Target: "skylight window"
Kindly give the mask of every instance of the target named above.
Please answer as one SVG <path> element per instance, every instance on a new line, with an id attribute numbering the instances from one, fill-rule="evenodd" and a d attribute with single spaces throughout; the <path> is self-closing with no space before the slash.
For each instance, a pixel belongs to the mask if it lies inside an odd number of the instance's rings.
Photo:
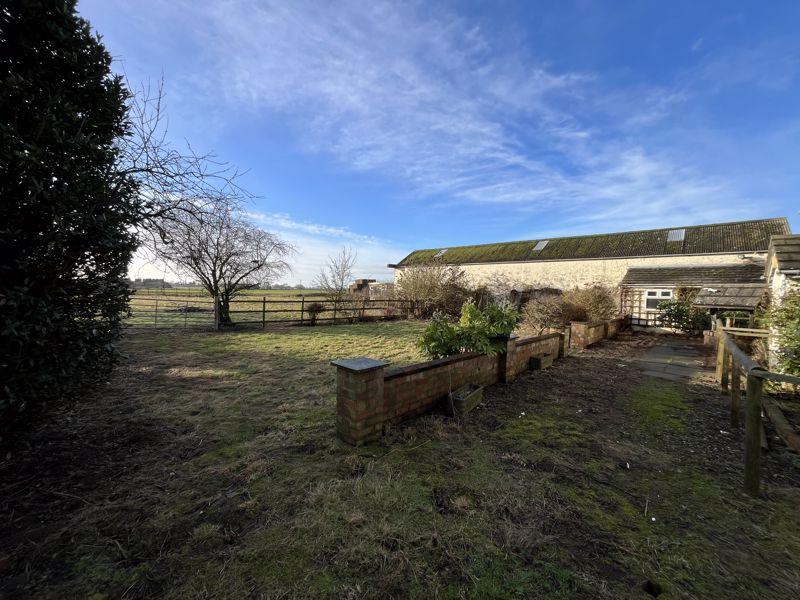
<path id="1" fill-rule="evenodd" d="M 449 249 L 440 249 L 434 256 L 434 258 L 439 258 L 443 256 L 447 251 Z"/>
<path id="2" fill-rule="evenodd" d="M 540 251 L 544 249 L 547 245 L 549 241 L 550 240 L 543 240 L 538 242 L 537 243 L 532 250 L 536 251 Z"/>
<path id="3" fill-rule="evenodd" d="M 667 238 L 667 242 L 682 242 L 685 237 L 685 228 L 681 228 L 679 229 L 675 229 L 669 230 Z"/>

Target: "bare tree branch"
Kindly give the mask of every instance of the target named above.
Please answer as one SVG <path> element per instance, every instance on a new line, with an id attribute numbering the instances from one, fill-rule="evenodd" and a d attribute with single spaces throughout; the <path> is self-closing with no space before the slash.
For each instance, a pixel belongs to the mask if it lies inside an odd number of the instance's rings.
<path id="1" fill-rule="evenodd" d="M 142 244 L 152 249 L 166 241 L 172 229 L 170 222 L 184 222 L 187 215 L 197 216 L 239 206 L 253 197 L 237 183 L 241 173 L 235 166 L 219 160 L 214 154 L 197 154 L 187 141 L 185 150 L 178 150 L 171 145 L 167 137 L 168 126 L 164 101 L 164 82 L 162 78 L 154 89 L 149 83 L 134 91 L 129 98 L 129 133 L 119 140 L 117 147 L 119 157 L 118 186 L 134 184 L 141 199 L 140 232 Z"/>

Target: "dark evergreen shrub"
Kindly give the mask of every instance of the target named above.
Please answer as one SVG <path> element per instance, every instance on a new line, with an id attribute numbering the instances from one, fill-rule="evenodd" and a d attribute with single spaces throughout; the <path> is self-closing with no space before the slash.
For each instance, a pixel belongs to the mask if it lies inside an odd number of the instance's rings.
<path id="1" fill-rule="evenodd" d="M 2 4 L 0 11 L 0 427 L 5 427 L 17 417 L 40 409 L 46 402 L 72 396 L 106 375 L 114 356 L 112 344 L 117 337 L 127 304 L 126 270 L 136 243 L 133 231 L 137 213 L 134 183 L 118 175 L 115 142 L 127 133 L 126 90 L 120 78 L 110 73 L 111 58 L 86 21 L 77 16 L 74 0 L 29 0 Z"/>

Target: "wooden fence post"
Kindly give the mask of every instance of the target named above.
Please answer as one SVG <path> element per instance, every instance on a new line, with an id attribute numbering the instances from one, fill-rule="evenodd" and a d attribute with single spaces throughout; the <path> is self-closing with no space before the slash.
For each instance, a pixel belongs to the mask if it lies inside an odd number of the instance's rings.
<path id="1" fill-rule="evenodd" d="M 720 382 L 720 387 L 722 391 L 727 391 L 729 386 L 730 357 L 730 353 L 723 343 L 722 370 Z"/>
<path id="2" fill-rule="evenodd" d="M 722 378 L 723 366 L 723 362 L 725 350 L 724 345 L 724 341 L 722 338 L 723 332 L 721 329 L 717 329 L 716 333 L 717 345 L 717 355 L 715 375 L 715 380 L 721 384 Z"/>
<path id="3" fill-rule="evenodd" d="M 305 300 L 304 295 L 301 294 L 301 308 L 300 323 L 301 327 L 304 323 L 304 304 Z"/>
<path id="4" fill-rule="evenodd" d="M 159 300 L 157 298 L 155 301 L 154 321 L 154 328 L 157 328 L 158 307 Z"/>
<path id="5" fill-rule="evenodd" d="M 185 304 L 184 321 L 184 327 L 186 330 L 187 326 L 188 318 L 189 307 L 189 303 L 188 300 Z"/>
<path id="6" fill-rule="evenodd" d="M 336 323 L 336 318 L 338 299 L 336 298 L 334 298 L 334 303 L 333 301 L 334 306 L 333 313 L 333 325 L 337 324 Z"/>
<path id="7" fill-rule="evenodd" d="M 262 329 L 265 329 L 266 325 L 266 298 L 264 295 L 262 298 Z"/>
<path id="8" fill-rule="evenodd" d="M 741 366 L 736 361 L 732 354 L 731 356 L 730 389 L 730 409 L 731 427 L 735 429 L 740 428 L 741 383 Z"/>
<path id="9" fill-rule="evenodd" d="M 745 459 L 745 489 L 748 494 L 755 497 L 759 496 L 760 480 L 761 442 L 762 428 L 761 411 L 763 388 L 763 380 L 755 375 L 750 371 L 747 376 L 746 390 L 747 398 L 746 416 Z"/>
<path id="10" fill-rule="evenodd" d="M 215 295 L 214 300 L 214 326 L 215 330 L 219 331 L 221 326 L 220 320 L 220 316 L 219 297 Z"/>
<path id="11" fill-rule="evenodd" d="M 361 321 L 363 321 L 365 316 L 365 311 L 367 299 L 362 299 L 361 317 L 360 316 Z"/>

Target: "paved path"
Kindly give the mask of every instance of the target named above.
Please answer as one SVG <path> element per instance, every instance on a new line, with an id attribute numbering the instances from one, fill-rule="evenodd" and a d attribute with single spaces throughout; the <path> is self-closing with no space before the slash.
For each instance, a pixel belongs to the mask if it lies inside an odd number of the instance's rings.
<path id="1" fill-rule="evenodd" d="M 675 381 L 695 379 L 705 372 L 710 371 L 705 365 L 704 358 L 708 351 L 703 345 L 701 341 L 665 337 L 661 342 L 650 348 L 645 356 L 632 361 L 643 369 L 644 373 L 651 376 Z"/>

